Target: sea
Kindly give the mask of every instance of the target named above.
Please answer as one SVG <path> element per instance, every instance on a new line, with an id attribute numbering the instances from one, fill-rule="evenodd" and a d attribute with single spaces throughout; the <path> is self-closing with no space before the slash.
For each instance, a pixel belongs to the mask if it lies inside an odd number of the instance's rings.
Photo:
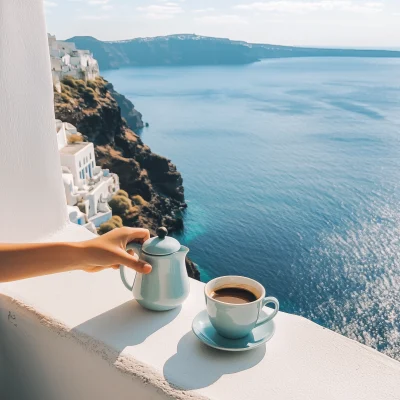
<path id="1" fill-rule="evenodd" d="M 105 71 L 103 76 L 133 102 L 150 126 L 138 132 L 152 150 L 171 159 L 183 176 L 187 209 L 184 214 L 185 230 L 177 238 L 190 248 L 190 256 L 198 264 L 203 282 L 224 275 L 245 275 L 261 282 L 269 295 L 279 298 L 281 310 L 304 317 L 400 360 L 400 60 L 372 58 L 306 58 L 265 60 L 250 65 L 228 66 L 143 67 Z"/>

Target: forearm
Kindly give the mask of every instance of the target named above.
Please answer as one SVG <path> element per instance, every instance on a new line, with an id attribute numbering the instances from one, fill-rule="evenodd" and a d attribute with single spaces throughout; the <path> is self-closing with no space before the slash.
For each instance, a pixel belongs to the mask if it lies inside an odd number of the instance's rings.
<path id="1" fill-rule="evenodd" d="M 74 270 L 78 269 L 79 265 L 82 260 L 83 249 L 81 243 L 42 243 L 38 244 L 0 244 L 0 282 L 5 282 L 33 277 L 43 275 Z"/>

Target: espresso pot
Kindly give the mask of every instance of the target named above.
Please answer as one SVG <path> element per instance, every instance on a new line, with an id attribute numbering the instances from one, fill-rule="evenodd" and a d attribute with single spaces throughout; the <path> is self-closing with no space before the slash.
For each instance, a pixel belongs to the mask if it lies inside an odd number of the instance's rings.
<path id="1" fill-rule="evenodd" d="M 122 281 L 128 290 L 132 291 L 133 296 L 140 305 L 150 310 L 161 311 L 169 310 L 177 307 L 182 304 L 189 294 L 190 286 L 185 263 L 185 257 L 189 250 L 187 247 L 183 246 L 174 238 L 167 236 L 168 232 L 166 228 L 161 227 L 156 230 L 157 236 L 149 239 L 141 245 L 135 243 L 131 243 L 127 246 L 127 250 L 132 249 L 137 253 L 140 259 L 149 263 L 152 267 L 152 271 L 145 275 L 137 272 L 132 286 L 127 281 L 125 275 L 125 266 L 120 265 L 120 273 Z"/>

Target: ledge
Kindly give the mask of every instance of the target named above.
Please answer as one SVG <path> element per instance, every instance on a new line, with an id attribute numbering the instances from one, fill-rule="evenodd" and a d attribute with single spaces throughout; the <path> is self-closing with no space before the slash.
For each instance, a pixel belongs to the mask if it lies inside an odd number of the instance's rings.
<path id="1" fill-rule="evenodd" d="M 204 308 L 203 283 L 191 280 L 191 295 L 180 309 L 162 313 L 151 312 L 143 309 L 132 299 L 132 295 L 124 288 L 116 271 L 106 271 L 96 274 L 74 272 L 31 279 L 0 285 L 0 328 L 5 334 L 5 345 L 8 349 L 8 357 L 22 357 L 11 347 L 19 344 L 15 340 L 29 340 L 33 343 L 41 338 L 33 336 L 32 326 L 38 326 L 46 337 L 46 348 L 54 349 L 46 355 L 49 369 L 60 368 L 60 375 L 68 371 L 67 356 L 61 361 L 57 353 L 65 346 L 70 354 L 75 346 L 83 353 L 93 358 L 95 365 L 108 367 L 106 374 L 94 385 L 102 388 L 102 382 L 114 388 L 114 398 L 119 400 L 126 397 L 119 393 L 115 383 L 119 375 L 130 381 L 121 388 L 128 398 L 133 398 L 128 386 L 141 391 L 141 399 L 171 398 L 180 399 L 210 398 L 215 399 L 257 399 L 261 398 L 280 399 L 369 399 L 373 400 L 396 399 L 400 392 L 400 363 L 367 347 L 321 327 L 303 318 L 280 312 L 276 318 L 276 331 L 274 337 L 263 346 L 255 350 L 239 354 L 221 352 L 202 345 L 191 332 L 191 324 L 195 315 Z M 91 234 L 80 227 L 71 225 L 50 240 L 82 240 L 90 238 Z M 79 371 L 84 383 L 95 371 Z M 76 387 L 72 398 L 80 399 Z M 25 330 L 27 335 L 18 334 Z M 54 339 L 54 348 L 50 343 Z"/>

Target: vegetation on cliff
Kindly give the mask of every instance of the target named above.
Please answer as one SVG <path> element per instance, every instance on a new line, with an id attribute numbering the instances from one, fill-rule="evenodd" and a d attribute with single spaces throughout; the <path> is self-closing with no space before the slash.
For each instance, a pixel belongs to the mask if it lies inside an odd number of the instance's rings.
<path id="1" fill-rule="evenodd" d="M 107 168 L 119 175 L 121 191 L 116 194 L 110 203 L 116 217 L 100 230 L 100 234 L 123 224 L 129 226 L 148 228 L 153 234 L 158 226 L 165 226 L 170 232 L 183 229 L 182 210 L 187 206 L 184 202 L 184 189 L 182 185 L 182 177 L 170 160 L 152 152 L 133 131 L 129 129 L 126 122 L 121 115 L 121 110 L 113 94 L 115 92 L 110 84 L 102 78 L 86 82 L 69 77 L 65 77 L 61 83 L 61 94 L 54 90 L 55 108 L 56 118 L 74 125 L 85 137 L 89 141 L 94 143 L 97 162 L 102 168 Z M 193 263 L 188 260 L 187 265 L 190 276 L 199 279 L 199 274 Z M 141 120 L 141 114 L 134 115 Z"/>

